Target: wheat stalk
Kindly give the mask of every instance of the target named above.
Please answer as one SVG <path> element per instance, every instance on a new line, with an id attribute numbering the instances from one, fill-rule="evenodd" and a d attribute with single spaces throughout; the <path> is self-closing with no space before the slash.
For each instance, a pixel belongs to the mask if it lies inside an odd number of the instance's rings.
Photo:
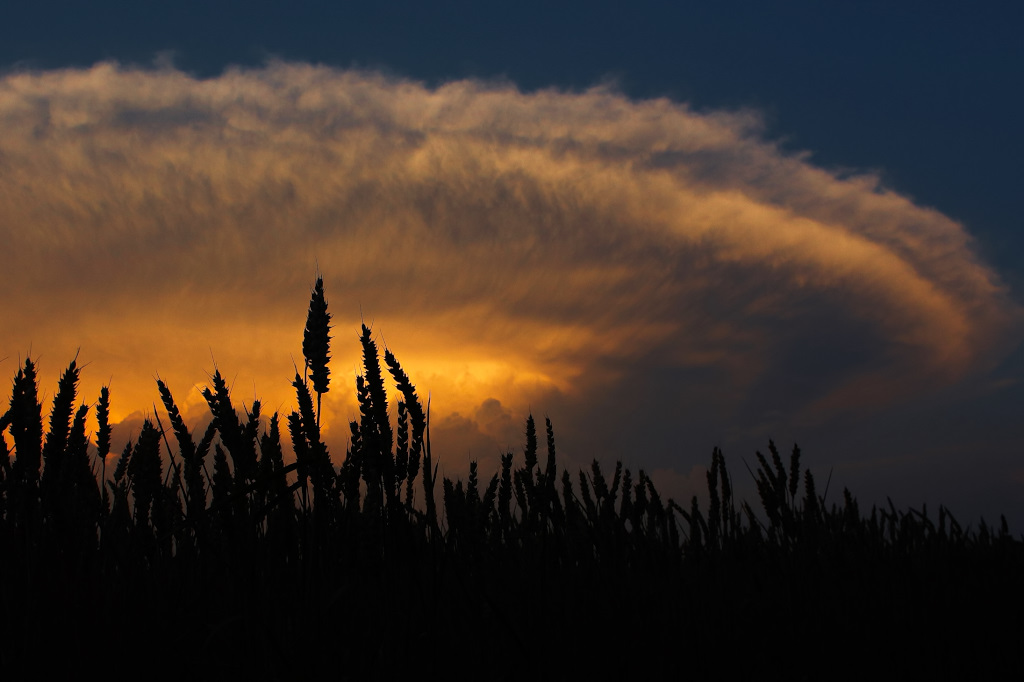
<path id="1" fill-rule="evenodd" d="M 327 312 L 327 302 L 324 292 L 322 276 L 317 276 L 311 295 L 306 324 L 304 329 L 302 349 L 305 360 L 305 369 L 312 379 L 314 390 L 317 394 L 317 413 L 316 420 L 319 427 L 321 415 L 321 403 L 322 395 L 329 391 L 330 371 L 328 364 L 330 360 L 330 346 L 331 314 Z"/>

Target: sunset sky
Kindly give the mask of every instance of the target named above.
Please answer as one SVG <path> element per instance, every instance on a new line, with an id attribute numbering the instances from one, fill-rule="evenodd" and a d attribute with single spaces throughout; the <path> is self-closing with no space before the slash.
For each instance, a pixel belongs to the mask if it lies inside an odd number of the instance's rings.
<path id="1" fill-rule="evenodd" d="M 193 421 L 208 413 L 199 391 L 216 365 L 231 382 L 237 404 L 262 398 L 266 411 L 290 412 L 309 293 L 319 267 L 334 322 L 332 384 L 324 404 L 327 443 L 340 463 L 354 403 L 361 320 L 397 355 L 431 408 L 431 441 L 447 475 L 463 475 L 471 458 L 492 472 L 502 451 L 522 449 L 525 415 L 552 418 L 564 465 L 622 461 L 651 473 L 667 494 L 685 498 L 704 489 L 704 467 L 717 444 L 738 481 L 770 437 L 787 452 L 797 441 L 817 476 L 871 504 L 891 496 L 898 507 L 947 504 L 963 523 L 1005 512 L 1016 532 L 1024 531 L 1024 228 L 1019 212 L 1024 9 L 939 8 L 932 3 L 787 3 L 721 2 L 698 10 L 668 3 L 382 3 L 355 8 L 337 2 L 103 3 L 11 7 L 0 29 L 0 370 L 12 378 L 27 353 L 39 361 L 47 401 L 61 371 L 78 351 L 86 403 L 108 382 L 122 439 L 153 413 L 159 375 Z"/>

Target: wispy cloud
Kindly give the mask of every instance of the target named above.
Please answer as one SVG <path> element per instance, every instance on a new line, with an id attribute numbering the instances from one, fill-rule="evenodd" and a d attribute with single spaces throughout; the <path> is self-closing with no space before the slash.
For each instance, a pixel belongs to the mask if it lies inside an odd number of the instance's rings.
<path id="1" fill-rule="evenodd" d="M 169 67 L 148 72 L 104 63 L 87 70 L 11 73 L 0 81 L 0 236 L 6 253 L 0 275 L 0 350 L 44 352 L 53 375 L 80 345 L 95 386 L 112 376 L 122 412 L 152 404 L 156 371 L 183 395 L 218 361 L 241 397 L 264 396 L 272 409 L 287 402 L 315 262 L 324 273 L 335 322 L 334 412 L 340 432 L 353 412 L 349 371 L 356 371 L 358 319 L 372 320 L 443 418 L 460 419 L 497 444 L 508 414 L 561 408 L 570 434 L 628 429 L 632 420 L 689 409 L 740 425 L 773 418 L 808 423 L 850 410 L 870 410 L 940 388 L 995 365 L 1020 338 L 1021 311 L 973 249 L 963 225 L 883 188 L 873 175 L 840 177 L 767 141 L 754 113 L 699 113 L 667 100 L 633 101 L 606 89 L 520 93 L 511 85 L 459 80 L 436 89 L 376 74 L 281 63 L 198 81 Z M 613 409 L 620 424 L 595 411 Z"/>

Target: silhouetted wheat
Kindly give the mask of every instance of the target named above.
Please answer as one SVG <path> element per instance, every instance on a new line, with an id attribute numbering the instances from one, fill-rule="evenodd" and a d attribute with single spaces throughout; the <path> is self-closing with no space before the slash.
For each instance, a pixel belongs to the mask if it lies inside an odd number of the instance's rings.
<path id="1" fill-rule="evenodd" d="M 546 459 L 541 464 L 535 419 L 526 417 L 522 456 L 506 452 L 485 487 L 473 461 L 466 480 L 442 478 L 440 515 L 433 496 L 439 466 L 430 448 L 429 413 L 392 351 L 383 359 L 398 392 L 392 416 L 376 343 L 365 324 L 360 335 L 363 371 L 355 380 L 360 420 L 351 423 L 349 447 L 336 467 L 321 436 L 321 396 L 328 390 L 330 326 L 322 279 L 316 278 L 302 346 L 318 405 L 302 375 L 294 378 L 297 406 L 286 418 L 291 453 L 284 452 L 279 415 L 264 417 L 259 400 L 237 411 L 219 369 L 203 391 L 212 419 L 197 444 L 163 380 L 156 381 L 174 445 L 155 414 L 125 446 L 108 481 L 110 390 L 100 389 L 95 447 L 86 436 L 87 404 L 75 408 L 80 369 L 74 360 L 60 377 L 45 432 L 34 363 L 28 358 L 15 375 L 9 407 L 0 417 L 0 601 L 5 618 L 0 628 L 0 666 L 22 675 L 49 648 L 55 631 L 44 614 L 64 613 L 63 633 L 88 622 L 110 637 L 124 637 L 118 656 L 141 670 L 150 657 L 172 658 L 184 674 L 290 678 L 300 665 L 340 664 L 345 680 L 449 672 L 451 664 L 434 653 L 452 641 L 466 642 L 466 671 L 499 664 L 499 679 L 678 674 L 677 647 L 687 649 L 687 672 L 698 678 L 764 675 L 764 661 L 787 670 L 794 641 L 802 637 L 807 651 L 831 651 L 833 635 L 852 647 L 880 609 L 903 613 L 883 637 L 952 652 L 954 642 L 1016 645 L 1015 630 L 971 629 L 955 624 L 979 621 L 981 604 L 1007 603 L 1020 613 L 1024 544 L 1002 523 L 963 528 L 941 505 L 933 522 L 926 509 L 901 511 L 892 504 L 864 515 L 850 491 L 829 507 L 794 445 L 787 467 L 773 442 L 751 473 L 761 505 L 737 501 L 723 452 L 715 447 L 707 473 L 707 505 L 694 496 L 686 508 L 662 497 L 645 471 L 593 463 L 575 473 L 558 465 L 552 421 L 545 419 Z M 581 656 L 563 661 L 528 644 L 558 642 Z M 964 670 L 966 659 L 937 659 L 930 670 L 944 674 Z M 902 653 L 883 644 L 854 665 Z M 641 660 L 604 656 L 610 650 L 649 651 Z M 750 657 L 722 657 L 740 637 Z M 183 639 L 190 643 L 167 656 L 159 643 Z M 936 611 L 938 602 L 959 620 L 952 624 Z M 86 646 L 73 637 L 65 647 L 82 652 Z M 971 658 L 971 673 L 985 668 Z"/>
<path id="2" fill-rule="evenodd" d="M 310 374 L 317 397 L 317 421 L 318 427 L 321 411 L 321 396 L 329 391 L 330 329 L 331 314 L 327 312 L 327 301 L 324 293 L 322 277 L 318 276 L 312 292 L 307 317 L 302 346 L 306 369 Z"/>

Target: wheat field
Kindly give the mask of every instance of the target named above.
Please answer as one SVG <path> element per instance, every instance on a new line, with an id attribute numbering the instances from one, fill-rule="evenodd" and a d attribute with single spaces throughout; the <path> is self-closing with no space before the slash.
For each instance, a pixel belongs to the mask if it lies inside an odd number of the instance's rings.
<path id="1" fill-rule="evenodd" d="M 321 436 L 320 405 L 330 385 L 331 319 L 321 277 L 312 289 L 303 341 L 304 368 L 294 376 L 295 410 L 266 416 L 259 401 L 236 405 L 218 369 L 203 392 L 212 419 L 203 433 L 190 431 L 167 384 L 155 382 L 162 408 L 118 454 L 111 451 L 110 392 L 105 386 L 94 405 L 79 401 L 77 357 L 62 374 L 45 419 L 34 362 L 27 358 L 14 377 L 10 401 L 0 420 L 0 663 L 5 680 L 95 671 L 112 678 L 391 679 L 413 675 L 431 678 L 568 680 L 668 676 L 680 679 L 800 679 L 929 676 L 938 678 L 1021 673 L 1024 542 L 1002 522 L 961 525 L 947 509 L 860 508 L 852 493 L 815 478 L 796 445 L 786 456 L 772 443 L 755 455 L 757 500 L 737 500 L 724 454 L 714 447 L 707 475 L 707 501 L 663 499 L 645 471 L 598 465 L 573 472 L 559 465 L 553 423 L 525 419 L 523 451 L 505 453 L 490 480 L 481 479 L 474 461 L 465 480 L 438 476 L 438 456 L 431 451 L 429 414 L 410 378 L 390 350 L 381 355 L 369 327 L 361 327 L 362 373 L 355 381 L 359 412 L 345 453 L 330 453 Z M 85 431 L 91 409 L 99 426 L 95 435 Z"/>

